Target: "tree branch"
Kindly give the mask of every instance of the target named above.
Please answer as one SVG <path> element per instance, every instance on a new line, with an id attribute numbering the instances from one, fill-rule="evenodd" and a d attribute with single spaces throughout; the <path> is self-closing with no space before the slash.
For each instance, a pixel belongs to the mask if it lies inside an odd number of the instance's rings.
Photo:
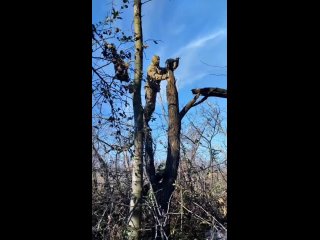
<path id="1" fill-rule="evenodd" d="M 200 101 L 196 102 L 197 99 L 199 98 L 200 94 L 199 92 L 185 107 L 181 110 L 179 114 L 180 116 L 180 121 L 191 108 L 196 106 L 200 104 L 206 100 L 207 100 L 208 96 L 203 97 Z"/>
<path id="2" fill-rule="evenodd" d="M 203 62 L 205 61 L 200 60 L 200 62 L 204 64 L 213 68 L 227 68 L 227 66 L 219 66 L 215 65 L 217 66 L 211 65 L 210 64 Z"/>
<path id="3" fill-rule="evenodd" d="M 130 149 L 134 144 L 133 142 L 129 143 L 128 144 L 123 146 L 115 145 L 110 144 L 101 139 L 97 137 L 97 140 L 110 147 L 110 150 L 106 151 L 108 153 L 111 151 L 115 150 L 119 152 L 122 152 Z"/>
<path id="4" fill-rule="evenodd" d="M 180 116 L 180 120 L 184 117 L 187 112 L 191 109 L 193 105 L 197 100 L 200 96 L 200 93 L 198 93 L 190 102 L 186 104 L 184 108 L 180 111 L 179 116 Z"/>
<path id="5" fill-rule="evenodd" d="M 216 97 L 227 98 L 227 91 L 226 89 L 218 88 L 202 88 L 200 89 L 193 89 L 191 90 L 193 94 L 196 94 L 196 96 L 181 110 L 179 114 L 180 116 L 180 120 L 184 117 L 187 112 L 193 107 L 198 105 L 205 101 L 209 97 Z M 200 101 L 196 102 L 200 95 L 203 96 L 204 96 Z"/>
<path id="6" fill-rule="evenodd" d="M 216 97 L 227 98 L 227 91 L 226 89 L 218 88 L 203 88 L 199 89 L 193 89 L 191 90 L 193 94 L 199 94 L 203 96 L 209 97 Z"/>
<path id="7" fill-rule="evenodd" d="M 146 1 L 141 3 L 141 5 L 142 5 L 148 2 L 152 1 L 153 0 L 148 0 Z"/>
<path id="8" fill-rule="evenodd" d="M 207 100 L 208 96 L 203 97 L 200 101 L 199 101 L 192 105 L 194 106 L 191 107 L 194 107 L 200 104 L 206 100 Z"/>
<path id="9" fill-rule="evenodd" d="M 107 171 L 108 171 L 108 168 L 106 163 L 99 153 L 95 146 L 94 145 L 93 143 L 92 146 L 92 147 L 97 157 L 99 162 L 104 170 Z"/>
<path id="10" fill-rule="evenodd" d="M 92 69 L 96 75 L 101 79 L 99 80 L 103 80 L 101 81 L 107 84 L 107 83 L 105 80 L 98 72 L 93 66 Z M 107 86 L 108 86 L 109 85 L 107 85 Z"/>

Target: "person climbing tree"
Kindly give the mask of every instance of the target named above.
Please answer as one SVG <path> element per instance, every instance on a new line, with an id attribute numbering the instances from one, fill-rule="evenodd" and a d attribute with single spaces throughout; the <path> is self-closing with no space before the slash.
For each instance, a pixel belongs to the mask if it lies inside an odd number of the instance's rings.
<path id="1" fill-rule="evenodd" d="M 179 58 L 173 59 L 167 59 L 166 64 L 166 68 L 163 68 L 159 66 L 160 62 L 160 57 L 156 55 L 154 55 L 152 59 L 152 61 L 148 68 L 147 73 L 147 82 L 145 86 L 145 96 L 146 104 L 144 114 L 145 119 L 145 123 L 148 127 L 148 122 L 150 121 L 152 113 L 153 113 L 155 109 L 157 91 L 158 93 L 160 90 L 160 82 L 161 80 L 165 80 L 169 78 L 169 75 L 168 70 L 172 70 L 173 71 L 178 67 L 179 63 Z"/>
<path id="2" fill-rule="evenodd" d="M 155 109 L 157 91 L 158 93 L 160 90 L 160 81 L 168 79 L 169 76 L 166 68 L 161 68 L 159 65 L 160 61 L 160 57 L 156 55 L 154 55 L 150 64 L 147 71 L 147 81 L 145 87 L 145 97 L 146 103 L 144 112 L 145 122 L 147 126 L 151 118 L 151 116 Z"/>

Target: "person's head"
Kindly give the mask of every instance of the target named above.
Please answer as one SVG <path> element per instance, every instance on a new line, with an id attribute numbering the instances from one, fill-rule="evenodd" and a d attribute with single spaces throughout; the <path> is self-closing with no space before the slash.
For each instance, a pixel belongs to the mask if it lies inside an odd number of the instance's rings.
<path id="1" fill-rule="evenodd" d="M 159 66 L 160 61 L 160 57 L 156 55 L 154 55 L 152 59 L 152 63 L 157 66 Z"/>

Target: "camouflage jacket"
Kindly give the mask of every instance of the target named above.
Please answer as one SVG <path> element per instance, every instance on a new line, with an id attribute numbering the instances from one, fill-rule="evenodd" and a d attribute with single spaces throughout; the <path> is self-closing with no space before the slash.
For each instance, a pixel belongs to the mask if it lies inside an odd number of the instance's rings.
<path id="1" fill-rule="evenodd" d="M 158 89 L 160 88 L 160 81 L 166 79 L 167 71 L 165 68 L 158 67 L 152 64 L 148 67 L 147 76 L 147 81 L 145 86 L 148 87 Z"/>

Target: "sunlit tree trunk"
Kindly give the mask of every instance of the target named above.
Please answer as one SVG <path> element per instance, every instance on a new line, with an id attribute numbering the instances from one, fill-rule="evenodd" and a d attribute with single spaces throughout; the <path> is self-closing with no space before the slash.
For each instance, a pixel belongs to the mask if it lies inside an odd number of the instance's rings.
<path id="1" fill-rule="evenodd" d="M 135 127 L 134 142 L 134 146 L 135 152 L 133 160 L 132 171 L 132 190 L 130 204 L 130 212 L 128 226 L 128 239 L 136 240 L 140 240 L 141 228 L 141 203 L 142 195 L 143 173 L 143 144 L 144 140 L 143 129 L 143 110 L 141 100 L 141 86 L 143 66 L 143 55 L 142 42 L 143 38 L 142 34 L 141 15 L 141 0 L 134 0 L 134 27 L 135 37 L 135 66 L 134 83 L 133 98 L 134 120 Z"/>

